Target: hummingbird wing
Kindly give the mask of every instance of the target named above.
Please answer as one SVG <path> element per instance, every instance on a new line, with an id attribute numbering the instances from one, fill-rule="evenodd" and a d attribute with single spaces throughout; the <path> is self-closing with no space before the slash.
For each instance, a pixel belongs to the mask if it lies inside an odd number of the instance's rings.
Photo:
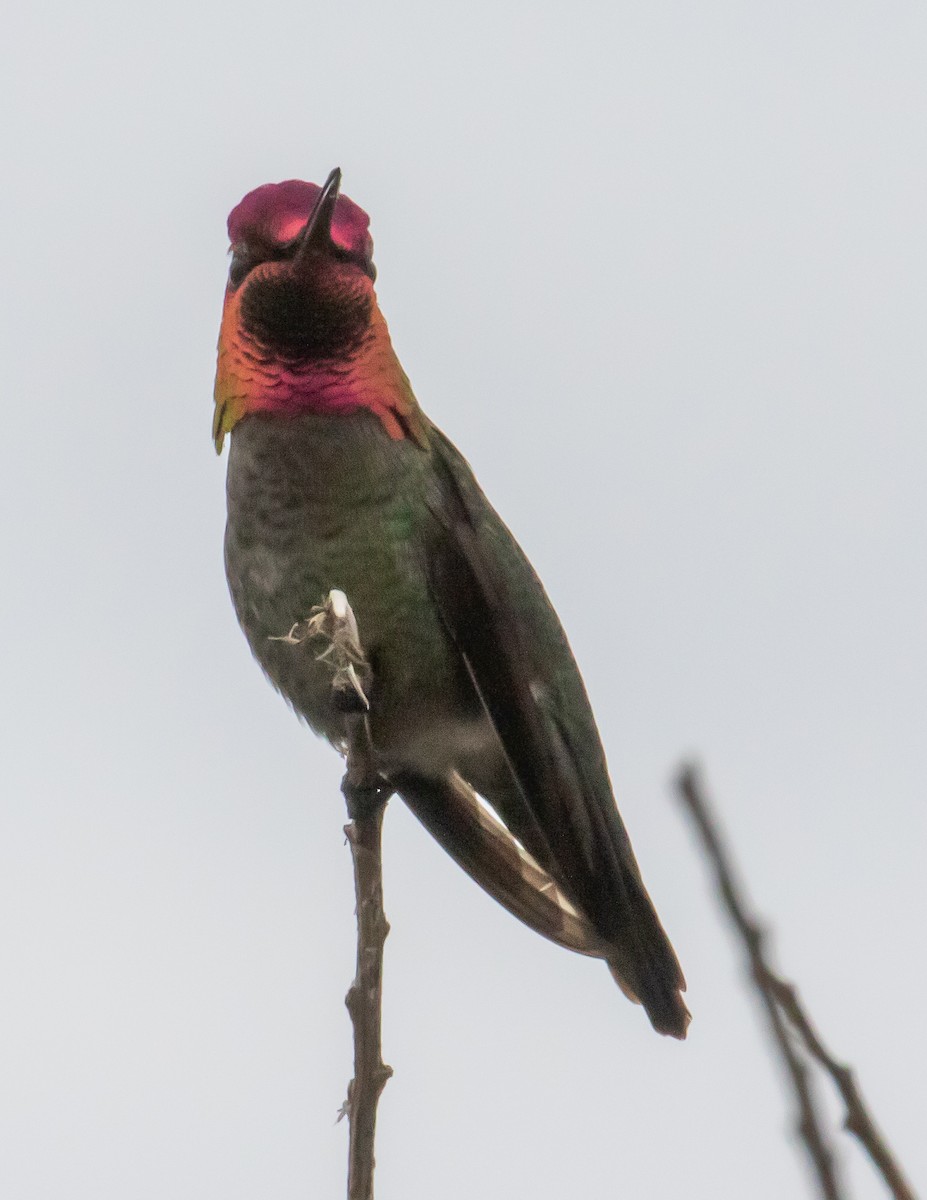
<path id="1" fill-rule="evenodd" d="M 559 945 L 576 952 L 600 958 L 608 957 L 608 948 L 586 917 L 575 909 L 552 878 L 534 860 L 487 805 L 483 804 L 472 787 L 456 772 L 445 778 L 426 777 L 404 770 L 390 775 L 390 781 L 412 812 L 457 864 L 509 911 L 529 927 Z"/>
<path id="2" fill-rule="evenodd" d="M 433 525 L 427 548 L 429 581 L 437 608 L 463 659 L 502 745 L 509 779 L 498 795 L 486 795 L 511 831 L 607 944 L 606 958 L 623 989 L 642 1002 L 656 1030 L 683 1038 L 690 1017 L 679 993 L 686 988 L 680 966 L 647 893 L 611 789 L 605 757 L 584 686 L 563 629 L 529 561 L 481 491 L 463 457 L 440 431 L 432 426 L 430 439 L 436 466 L 436 493 L 429 499 Z"/>

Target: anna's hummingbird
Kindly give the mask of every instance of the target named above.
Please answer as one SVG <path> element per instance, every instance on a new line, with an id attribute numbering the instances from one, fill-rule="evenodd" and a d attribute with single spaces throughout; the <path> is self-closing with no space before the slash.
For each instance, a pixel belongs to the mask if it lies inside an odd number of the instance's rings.
<path id="1" fill-rule="evenodd" d="M 477 484 L 465 459 L 421 411 L 395 353 L 377 301 L 368 216 L 339 191 L 340 171 L 334 170 L 323 187 L 300 181 L 265 185 L 246 195 L 227 220 L 232 254 L 219 340 L 213 433 L 217 452 L 232 432 L 227 487 L 226 571 L 235 609 L 252 651 L 272 682 L 313 729 L 338 744 L 344 737 L 344 714 L 333 701 L 331 668 L 311 647 L 284 637 L 336 588 L 348 596 L 373 673 L 368 722 L 378 765 L 389 784 L 465 870 L 522 920 L 557 943 L 604 959 L 624 992 L 644 1006 L 655 1030 L 683 1039 L 688 1022 L 682 971 L 644 887 L 609 781 L 605 757 L 584 686 L 561 625 L 530 563 Z"/>

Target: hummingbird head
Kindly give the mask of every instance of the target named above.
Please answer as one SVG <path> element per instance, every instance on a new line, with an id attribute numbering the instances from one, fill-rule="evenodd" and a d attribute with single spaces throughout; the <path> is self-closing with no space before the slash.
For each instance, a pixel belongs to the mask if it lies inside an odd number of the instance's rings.
<path id="1" fill-rule="evenodd" d="M 365 408 L 378 414 L 391 437 L 423 436 L 413 394 L 392 349 L 386 325 L 376 301 L 369 218 L 365 212 L 339 192 L 341 173 L 336 167 L 322 186 L 296 180 L 261 186 L 244 197 L 227 219 L 232 254 L 219 339 L 213 435 L 217 451 L 221 451 L 224 437 L 245 416 L 258 411 L 289 415 L 307 411 L 345 413 Z"/>
<path id="2" fill-rule="evenodd" d="M 372 259 L 373 246 L 367 214 L 346 197 L 339 195 L 341 171 L 335 168 L 322 187 L 297 180 L 265 185 L 247 194 L 229 215 L 228 226 L 232 255 L 225 303 L 234 307 L 242 334 L 266 352 L 294 364 L 343 357 L 357 348 L 367 332 L 374 300 L 373 283 L 376 273 Z"/>

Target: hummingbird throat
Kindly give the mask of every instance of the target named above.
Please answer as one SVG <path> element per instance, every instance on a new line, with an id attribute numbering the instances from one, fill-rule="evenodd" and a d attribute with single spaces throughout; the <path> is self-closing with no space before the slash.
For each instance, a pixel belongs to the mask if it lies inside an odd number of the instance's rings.
<path id="1" fill-rule="evenodd" d="M 365 408 L 378 417 L 390 439 L 396 440 L 410 438 L 423 447 L 427 441 L 425 422 L 406 376 L 396 356 L 382 315 L 375 309 L 368 335 L 353 354 L 342 359 L 290 361 L 277 357 L 242 330 L 234 295 L 228 297 L 220 331 L 214 398 L 213 436 L 217 453 L 221 453 L 225 437 L 243 417 L 260 412 L 295 416 L 309 411 L 346 416 Z"/>

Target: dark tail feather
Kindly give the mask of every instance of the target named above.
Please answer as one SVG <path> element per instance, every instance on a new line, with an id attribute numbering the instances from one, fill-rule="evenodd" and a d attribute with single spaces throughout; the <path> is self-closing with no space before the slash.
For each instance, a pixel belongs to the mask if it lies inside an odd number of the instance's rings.
<path id="1" fill-rule="evenodd" d="M 582 909 L 608 946 L 606 957 L 611 972 L 619 986 L 642 1004 L 654 1029 L 662 1034 L 684 1040 L 691 1017 L 680 993 L 686 991 L 686 981 L 674 950 L 645 887 L 625 830 L 616 808 L 611 814 L 605 807 L 589 806 L 597 828 L 596 846 L 601 855 L 597 881 L 600 887 L 591 893 L 591 907 Z"/>
<path id="2" fill-rule="evenodd" d="M 647 1002 L 642 1002 L 638 995 L 630 990 L 623 978 L 618 967 L 612 962 L 607 962 L 608 968 L 618 986 L 627 997 L 637 1003 L 642 1003 L 653 1028 L 660 1034 L 671 1036 L 680 1040 L 686 1040 L 688 1026 L 691 1020 L 691 1015 L 678 991 L 663 989 L 658 993 L 652 994 Z"/>
<path id="3" fill-rule="evenodd" d="M 634 856 L 622 825 L 621 836 L 612 842 L 601 866 L 601 879 L 608 879 L 608 888 L 598 897 L 595 909 L 587 914 L 591 922 L 608 945 L 606 956 L 610 971 L 622 990 L 642 1004 L 656 1032 L 684 1040 L 691 1017 L 680 993 L 686 991 L 686 982 L 678 960 L 644 885 Z M 609 845 L 605 841 L 607 830 L 602 828 L 598 845 Z"/>
<path id="4" fill-rule="evenodd" d="M 656 1032 L 684 1040 L 691 1017 L 680 993 L 685 990 L 685 981 L 675 955 L 648 896 L 639 881 L 634 880 L 635 886 L 628 889 L 627 904 L 622 914 L 622 929 L 613 936 L 607 960 L 610 973 L 624 992 L 642 1004 Z"/>
<path id="5" fill-rule="evenodd" d="M 609 947 L 606 959 L 619 987 L 642 1004 L 655 1031 L 684 1040 L 691 1016 L 680 994 L 687 986 L 678 960 L 645 887 L 631 844 L 608 784 L 604 761 L 598 773 L 587 758 L 577 755 L 555 714 L 545 710 L 550 743 L 555 747 L 558 772 L 567 796 L 572 796 L 589 826 L 588 839 L 592 846 L 593 867 L 582 880 L 582 909 Z"/>

